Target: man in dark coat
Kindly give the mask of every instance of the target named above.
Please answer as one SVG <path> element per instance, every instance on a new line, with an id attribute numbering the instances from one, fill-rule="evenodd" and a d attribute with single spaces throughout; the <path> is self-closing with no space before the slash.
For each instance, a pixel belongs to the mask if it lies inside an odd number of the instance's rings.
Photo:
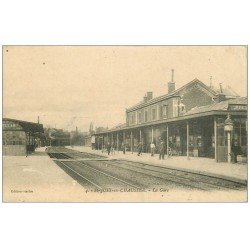
<path id="1" fill-rule="evenodd" d="M 138 151 L 138 154 L 136 155 L 140 156 L 142 151 L 142 144 L 143 143 L 139 142 L 137 147 Z"/>
<path id="2" fill-rule="evenodd" d="M 126 144 L 124 143 L 122 143 L 122 149 L 124 155 L 126 152 Z"/>
<path id="3" fill-rule="evenodd" d="M 108 155 L 110 155 L 111 147 L 111 145 L 108 141 L 107 148 Z"/>
<path id="4" fill-rule="evenodd" d="M 233 155 L 233 162 L 236 163 L 237 163 L 237 156 L 243 153 L 242 152 L 242 151 L 240 146 L 239 146 L 237 141 L 233 140 L 232 139 L 232 144 L 231 148 Z"/>
<path id="5" fill-rule="evenodd" d="M 159 160 L 164 159 L 165 151 L 165 144 L 163 140 L 161 138 L 159 145 Z"/>

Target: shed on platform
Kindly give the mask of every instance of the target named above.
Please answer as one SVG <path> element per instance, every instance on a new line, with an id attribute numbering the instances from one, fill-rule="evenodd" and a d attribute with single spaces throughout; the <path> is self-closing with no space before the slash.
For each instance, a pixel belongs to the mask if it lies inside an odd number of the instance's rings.
<path id="1" fill-rule="evenodd" d="M 25 121 L 6 118 L 3 118 L 3 155 L 10 155 L 14 156 L 19 155 L 26 155 L 26 154 L 34 151 L 36 147 L 42 146 L 44 139 L 44 134 L 43 125 L 38 123 L 29 122 Z"/>

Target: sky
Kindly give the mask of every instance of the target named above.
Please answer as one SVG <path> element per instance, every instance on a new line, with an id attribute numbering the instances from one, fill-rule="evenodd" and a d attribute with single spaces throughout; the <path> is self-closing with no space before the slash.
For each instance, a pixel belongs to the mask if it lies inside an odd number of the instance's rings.
<path id="1" fill-rule="evenodd" d="M 3 46 L 3 117 L 18 119 L 34 122 L 40 117 L 40 122 L 45 126 L 60 128 L 67 130 L 74 130 L 76 125 L 80 131 L 88 131 L 90 122 L 94 122 L 94 127 L 103 126 L 112 127 L 125 121 L 125 109 L 141 101 L 147 91 L 152 91 L 154 97 L 167 94 L 167 84 L 171 79 L 171 69 L 175 70 L 176 89 L 197 78 L 207 85 L 210 85 L 210 76 L 212 76 L 212 83 L 216 88 L 221 82 L 224 86 L 229 85 L 241 96 L 247 96 L 247 48 L 243 46 Z"/>

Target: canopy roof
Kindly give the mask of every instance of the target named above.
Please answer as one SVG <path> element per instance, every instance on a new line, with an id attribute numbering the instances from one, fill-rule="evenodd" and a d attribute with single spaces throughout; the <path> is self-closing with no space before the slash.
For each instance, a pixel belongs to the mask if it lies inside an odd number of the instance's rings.
<path id="1" fill-rule="evenodd" d="M 41 124 L 30 122 L 19 120 L 7 118 L 3 118 L 3 121 L 8 121 L 16 123 L 20 125 L 27 134 L 27 132 L 36 133 L 44 133 L 43 125 Z"/>
<path id="2" fill-rule="evenodd" d="M 226 114 L 229 112 L 234 115 L 247 115 L 247 99 L 246 97 L 243 97 L 239 98 L 231 99 L 217 103 L 212 103 L 214 104 L 204 106 L 196 107 L 193 108 L 187 112 L 177 117 L 174 117 L 169 119 L 165 119 L 138 124 L 131 126 L 126 126 L 126 124 L 121 125 L 123 126 L 114 127 L 105 132 L 95 133 L 95 135 L 99 135 L 107 133 L 126 130 L 130 129 L 143 127 L 148 126 L 157 125 L 166 123 L 170 123 L 178 121 L 182 121 L 186 120 L 191 119 L 208 116 Z M 238 109 L 231 109 L 230 111 L 230 106 L 236 106 L 240 108 Z M 239 107 L 244 107 L 244 109 L 243 109 Z"/>

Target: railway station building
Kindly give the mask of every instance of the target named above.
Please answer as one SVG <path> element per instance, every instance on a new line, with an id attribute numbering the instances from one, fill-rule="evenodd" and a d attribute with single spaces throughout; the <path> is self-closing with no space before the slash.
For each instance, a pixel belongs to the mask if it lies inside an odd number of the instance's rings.
<path id="1" fill-rule="evenodd" d="M 33 152 L 36 147 L 43 146 L 44 142 L 44 135 L 43 124 L 35 123 L 7 118 L 3 118 L 3 134 L 2 132 L 3 138 L 3 155 L 13 155 L 11 156 L 25 155 L 29 152 Z"/>
<path id="2" fill-rule="evenodd" d="M 97 150 L 105 147 L 108 142 L 114 145 L 116 150 L 120 150 L 125 144 L 128 151 L 135 152 L 140 140 L 143 146 L 143 152 L 150 152 L 150 144 L 153 140 L 156 146 L 156 151 L 159 144 L 159 140 L 164 140 L 167 148 L 171 148 L 171 154 L 178 156 L 214 158 L 216 162 L 226 162 L 231 154 L 230 144 L 238 145 L 241 149 L 241 154 L 246 160 L 247 154 L 247 97 L 240 97 L 233 89 L 219 85 L 218 90 L 211 86 L 207 86 L 199 80 L 195 79 L 176 90 L 172 71 L 172 79 L 168 84 L 168 93 L 153 99 L 153 92 L 147 92 L 142 101 L 131 107 L 126 110 L 126 123 L 100 133 L 95 133 L 95 143 Z M 232 121 L 232 131 L 228 132 L 225 128 L 227 117 Z M 168 149 L 165 153 L 168 154 Z"/>

